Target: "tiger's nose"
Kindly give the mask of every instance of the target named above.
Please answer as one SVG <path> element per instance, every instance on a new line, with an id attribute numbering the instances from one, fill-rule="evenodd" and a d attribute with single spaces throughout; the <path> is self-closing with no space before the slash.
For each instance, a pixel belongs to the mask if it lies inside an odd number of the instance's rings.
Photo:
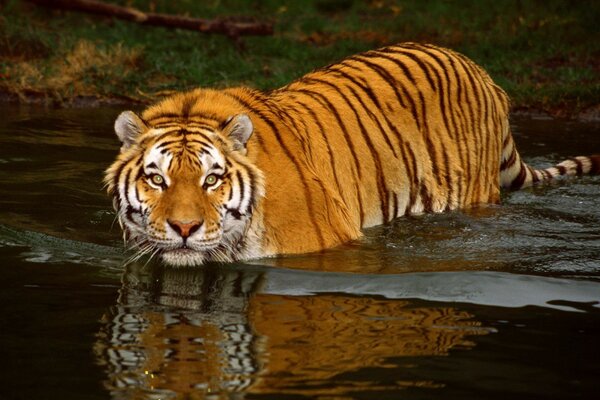
<path id="1" fill-rule="evenodd" d="M 183 238 L 185 239 L 192 235 L 195 232 L 202 226 L 203 222 L 202 220 L 195 220 L 188 222 L 179 221 L 175 220 L 167 220 L 169 226 Z"/>

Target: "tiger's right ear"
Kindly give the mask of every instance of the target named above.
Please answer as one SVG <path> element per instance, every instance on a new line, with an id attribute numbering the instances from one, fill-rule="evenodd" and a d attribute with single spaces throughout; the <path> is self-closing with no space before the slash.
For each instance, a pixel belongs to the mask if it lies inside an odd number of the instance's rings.
<path id="1" fill-rule="evenodd" d="M 225 121 L 222 129 L 225 136 L 232 140 L 234 150 L 242 151 L 244 150 L 247 142 L 253 132 L 253 125 L 251 119 L 245 114 L 238 114 L 230 117 Z"/>
<path id="2" fill-rule="evenodd" d="M 149 129 L 140 117 L 131 111 L 123 111 L 117 118 L 114 125 L 115 132 L 120 140 L 123 144 L 121 148 L 122 151 L 130 147 L 136 140 L 139 135 Z"/>

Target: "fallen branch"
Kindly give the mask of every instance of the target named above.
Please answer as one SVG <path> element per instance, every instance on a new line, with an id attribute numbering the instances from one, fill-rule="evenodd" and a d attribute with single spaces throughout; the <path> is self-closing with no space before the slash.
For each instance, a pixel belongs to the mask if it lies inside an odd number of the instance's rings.
<path id="1" fill-rule="evenodd" d="M 220 18 L 211 20 L 175 15 L 155 13 L 147 13 L 131 7 L 125 7 L 94 0 L 28 0 L 29 2 L 51 8 L 77 11 L 107 16 L 147 25 L 186 29 L 207 33 L 223 34 L 236 40 L 241 35 L 273 35 L 273 24 L 259 22 L 248 19 L 234 18 Z"/>

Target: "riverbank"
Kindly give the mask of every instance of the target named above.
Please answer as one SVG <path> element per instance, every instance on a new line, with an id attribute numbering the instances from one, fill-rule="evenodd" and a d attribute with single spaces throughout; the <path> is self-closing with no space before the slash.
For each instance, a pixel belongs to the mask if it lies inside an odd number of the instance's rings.
<path id="1" fill-rule="evenodd" d="M 241 15 L 273 23 L 275 31 L 272 36 L 247 36 L 235 41 L 221 35 L 209 35 L 196 32 L 144 26 L 130 22 L 66 11 L 50 11 L 27 2 L 14 0 L 1 3 L 0 27 L 0 100 L 15 102 L 33 102 L 64 106 L 116 103 L 149 103 L 167 93 L 197 86 L 220 87 L 244 84 L 264 90 L 279 87 L 315 68 L 334 62 L 354 53 L 401 41 L 430 42 L 458 50 L 486 68 L 495 81 L 510 94 L 516 112 L 543 112 L 553 116 L 600 119 L 600 47 L 597 21 L 600 14 L 600 4 L 549 0 L 542 3 L 532 2 L 482 0 L 477 2 L 435 0 L 427 2 L 326 0 L 251 3 L 240 0 L 206 2 L 132 1 L 111 1 L 117 4 L 133 6 L 141 10 L 206 18 Z"/>

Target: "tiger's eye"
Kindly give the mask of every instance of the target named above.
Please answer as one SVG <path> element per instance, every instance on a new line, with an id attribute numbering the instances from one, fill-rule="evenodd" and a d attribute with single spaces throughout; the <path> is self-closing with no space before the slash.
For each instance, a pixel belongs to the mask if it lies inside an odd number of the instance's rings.
<path id="1" fill-rule="evenodd" d="M 205 184 L 211 186 L 217 183 L 218 178 L 213 174 L 209 175 L 208 175 L 205 180 Z"/>
<path id="2" fill-rule="evenodd" d="M 164 183 L 164 179 L 161 175 L 155 174 L 154 173 L 151 177 L 151 179 L 152 183 L 159 186 L 163 184 Z"/>

